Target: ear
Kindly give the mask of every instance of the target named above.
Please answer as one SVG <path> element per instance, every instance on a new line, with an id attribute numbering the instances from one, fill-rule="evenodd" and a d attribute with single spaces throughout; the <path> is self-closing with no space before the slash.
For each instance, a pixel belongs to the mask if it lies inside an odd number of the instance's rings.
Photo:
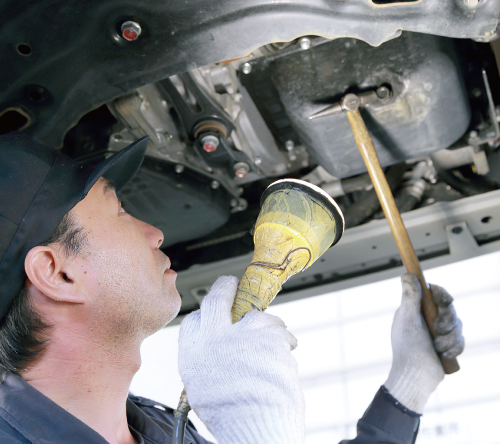
<path id="1" fill-rule="evenodd" d="M 29 251 L 25 259 L 25 270 L 28 278 L 33 285 L 42 293 L 52 300 L 57 302 L 84 303 L 86 299 L 83 294 L 79 291 L 81 287 L 80 282 L 81 277 L 77 274 L 78 270 L 75 261 L 69 260 L 57 249 L 49 245 L 50 246 L 39 246 L 35 247 Z"/>

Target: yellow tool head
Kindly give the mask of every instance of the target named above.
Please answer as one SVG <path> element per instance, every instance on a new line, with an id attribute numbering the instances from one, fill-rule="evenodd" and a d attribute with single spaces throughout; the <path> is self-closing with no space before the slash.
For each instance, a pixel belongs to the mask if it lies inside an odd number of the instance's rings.
<path id="1" fill-rule="evenodd" d="M 232 311 L 233 322 L 237 321 L 252 309 L 265 310 L 288 279 L 295 274 L 307 268 L 331 246 L 338 242 L 344 230 L 344 218 L 339 208 L 333 199 L 321 189 L 307 182 L 294 179 L 284 179 L 273 183 L 266 190 L 261 199 L 261 209 L 254 230 L 255 249 L 251 264 L 247 268 L 240 282 Z"/>
<path id="2" fill-rule="evenodd" d="M 275 182 L 268 187 L 261 198 L 261 210 L 255 226 L 254 239 L 257 249 L 257 243 L 265 239 L 268 244 L 282 243 L 290 237 L 301 243 L 303 248 L 308 248 L 310 252 L 310 259 L 304 268 L 308 267 L 317 259 L 331 246 L 338 242 L 344 231 L 344 219 L 341 211 L 337 204 L 328 194 L 318 187 L 307 182 L 295 179 L 283 179 Z M 273 235 L 269 240 L 270 228 L 273 228 Z M 267 237 L 262 231 L 267 230 Z"/>

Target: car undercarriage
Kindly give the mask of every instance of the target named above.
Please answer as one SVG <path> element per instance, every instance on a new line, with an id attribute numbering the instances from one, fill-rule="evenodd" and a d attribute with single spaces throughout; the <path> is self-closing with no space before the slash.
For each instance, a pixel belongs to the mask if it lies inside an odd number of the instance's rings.
<path id="1" fill-rule="evenodd" d="M 347 229 L 343 239 L 314 266 L 287 282 L 277 302 L 368 282 L 401 273 L 402 264 L 344 113 L 313 120 L 307 118 L 351 93 L 360 94 L 375 91 L 379 100 L 361 110 L 418 256 L 425 268 L 500 249 L 500 41 L 496 37 L 500 0 L 449 0 L 251 1 L 231 2 L 190 0 L 169 2 L 112 0 L 79 2 L 73 0 L 36 3 L 5 1 L 0 5 L 1 28 L 0 133 L 19 130 L 85 163 L 96 163 L 142 136 L 150 136 L 146 158 L 137 176 L 118 194 L 128 212 L 160 228 L 166 237 L 162 247 L 178 274 L 178 285 L 183 301 L 181 315 L 197 308 L 208 287 L 220 274 L 242 275 L 253 250 L 252 228 L 260 208 L 260 195 L 271 182 L 284 177 L 304 179 L 318 186 L 335 198 L 345 215 Z"/>

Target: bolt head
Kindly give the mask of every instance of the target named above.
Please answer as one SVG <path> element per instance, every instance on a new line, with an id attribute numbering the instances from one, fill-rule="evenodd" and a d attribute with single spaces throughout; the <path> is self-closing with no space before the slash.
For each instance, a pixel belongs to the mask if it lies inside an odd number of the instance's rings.
<path id="1" fill-rule="evenodd" d="M 178 164 L 175 167 L 175 172 L 179 174 L 183 172 L 184 170 L 184 165 Z"/>
<path id="2" fill-rule="evenodd" d="M 244 162 L 239 162 L 234 165 L 234 172 L 236 177 L 240 178 L 244 178 L 248 173 L 250 169 L 248 165 Z"/>
<path id="3" fill-rule="evenodd" d="M 142 31 L 141 27 L 137 22 L 131 21 L 125 21 L 121 26 L 122 37 L 126 40 L 129 41 L 135 41 L 140 35 Z"/>
<path id="4" fill-rule="evenodd" d="M 377 95 L 380 99 L 384 99 L 388 97 L 390 93 L 390 92 L 388 88 L 384 86 L 380 86 L 376 91 Z"/>
<path id="5" fill-rule="evenodd" d="M 241 71 L 242 69 L 243 74 L 249 74 L 252 70 L 252 65 L 250 63 L 246 62 L 241 67 Z"/>
<path id="6" fill-rule="evenodd" d="M 256 157 L 254 161 L 255 165 L 260 165 L 262 163 L 262 159 L 258 157 Z"/>
<path id="7" fill-rule="evenodd" d="M 219 188 L 220 184 L 218 181 L 214 180 L 211 183 L 211 188 L 215 190 L 215 189 Z"/>
<path id="8" fill-rule="evenodd" d="M 216 150 L 220 142 L 218 138 L 215 136 L 211 135 L 207 135 L 207 136 L 202 137 L 201 142 L 203 149 L 205 152 L 210 153 Z"/>
<path id="9" fill-rule="evenodd" d="M 295 145 L 293 141 L 291 140 L 289 140 L 285 142 L 285 147 L 287 151 L 292 151 L 294 149 Z"/>
<path id="10" fill-rule="evenodd" d="M 302 50 L 306 50 L 310 49 L 311 45 L 311 40 L 307 37 L 303 37 L 299 39 L 299 44 Z"/>

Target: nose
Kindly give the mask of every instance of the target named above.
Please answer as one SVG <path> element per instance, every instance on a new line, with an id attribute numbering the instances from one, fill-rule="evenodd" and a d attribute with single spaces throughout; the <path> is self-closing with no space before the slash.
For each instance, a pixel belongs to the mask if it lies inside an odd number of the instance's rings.
<path id="1" fill-rule="evenodd" d="M 159 229 L 145 222 L 138 219 L 134 218 L 134 221 L 139 228 L 142 232 L 148 241 L 152 249 L 158 249 L 163 242 L 164 238 L 163 232 Z"/>

